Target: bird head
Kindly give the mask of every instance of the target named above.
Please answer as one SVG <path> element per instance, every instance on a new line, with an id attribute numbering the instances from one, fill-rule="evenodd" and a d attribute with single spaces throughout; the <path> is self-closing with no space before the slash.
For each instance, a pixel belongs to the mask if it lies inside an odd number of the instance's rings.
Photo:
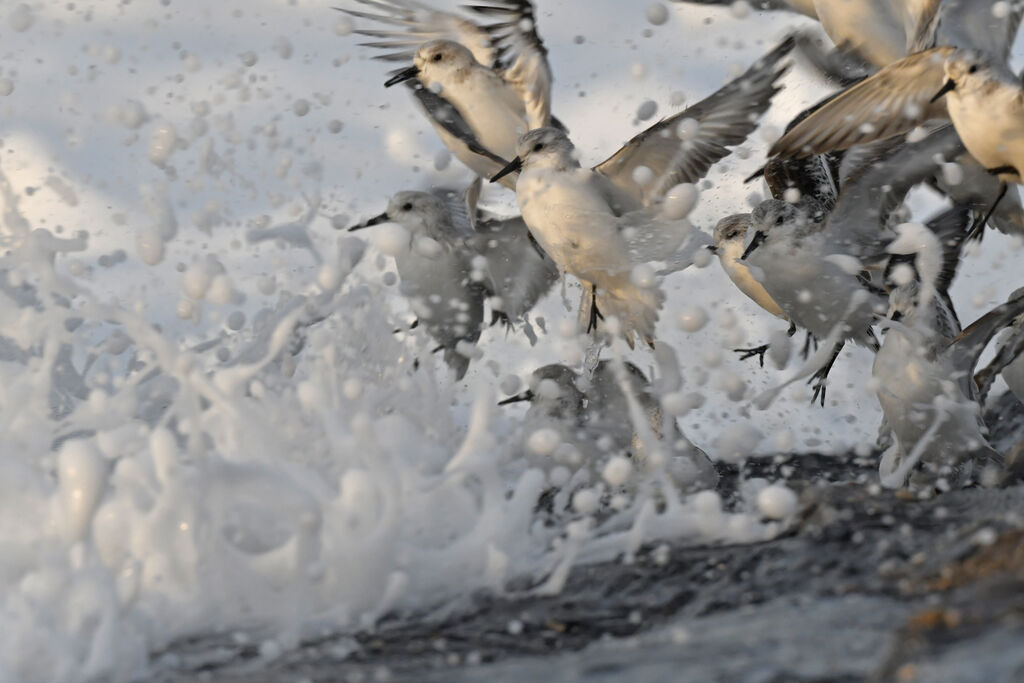
<path id="1" fill-rule="evenodd" d="M 517 156 L 506 166 L 490 179 L 493 183 L 508 174 L 526 168 L 553 168 L 561 170 L 580 167 L 575 155 L 575 147 L 564 132 L 558 129 L 548 127 L 531 130 L 520 137 L 516 148 Z"/>
<path id="2" fill-rule="evenodd" d="M 432 40 L 420 46 L 414 57 L 414 65 L 418 72 L 418 77 L 425 86 L 429 87 L 435 84 L 443 86 L 455 80 L 461 79 L 468 70 L 478 64 L 470 50 L 464 46 L 456 42 L 445 40 Z"/>
<path id="3" fill-rule="evenodd" d="M 992 65 L 979 50 L 959 49 L 952 53 L 947 59 L 944 65 L 946 80 L 943 86 L 932 98 L 932 103 L 951 91 L 962 92 L 966 90 L 970 90 L 993 77 Z"/>
<path id="4" fill-rule="evenodd" d="M 731 245 L 738 245 L 741 254 L 746 236 L 751 223 L 751 214 L 734 214 L 721 219 L 716 225 L 713 232 L 716 253 L 720 254 L 728 250 Z"/>

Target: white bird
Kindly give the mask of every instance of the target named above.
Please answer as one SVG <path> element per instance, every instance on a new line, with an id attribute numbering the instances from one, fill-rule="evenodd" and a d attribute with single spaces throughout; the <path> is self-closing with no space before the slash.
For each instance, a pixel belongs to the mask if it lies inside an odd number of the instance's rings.
<path id="1" fill-rule="evenodd" d="M 709 247 L 718 257 L 723 270 L 740 291 L 768 313 L 789 322 L 788 336 L 795 334 L 797 327 L 768 293 L 762 284 L 756 280 L 745 263 L 740 260 L 745 249 L 747 233 L 751 223 L 751 213 L 728 216 L 720 220 L 714 229 L 714 245 Z M 740 361 L 757 356 L 762 367 L 764 363 L 764 355 L 770 348 L 769 343 L 757 347 L 733 349 L 740 354 Z M 808 331 L 804 352 L 805 358 L 813 339 L 813 335 Z"/>
<path id="2" fill-rule="evenodd" d="M 1007 60 L 1024 11 L 1024 5 L 983 0 L 925 0 L 913 13 L 914 29 L 910 55 L 885 66 L 878 73 L 816 106 L 810 114 L 775 143 L 770 155 L 797 156 L 844 148 L 905 132 L 932 118 L 951 118 L 970 153 L 988 170 L 1005 181 L 1020 182 L 1019 165 L 1024 165 L 1024 98 L 1019 81 L 1008 68 Z"/>
<path id="3" fill-rule="evenodd" d="M 378 58 L 389 61 L 413 61 L 413 65 L 399 71 L 384 83 L 388 87 L 404 81 L 413 86 L 413 91 L 445 145 L 462 162 L 482 177 L 490 177 L 513 156 L 517 139 L 528 130 L 553 124 L 550 110 L 552 77 L 546 50 L 536 31 L 532 4 L 525 0 L 492 0 L 468 8 L 484 16 L 499 18 L 498 22 L 483 27 L 449 12 L 440 11 L 415 0 L 358 0 L 384 13 L 376 14 L 352 10 L 343 10 L 355 16 L 390 25 L 393 29 L 360 29 L 357 34 L 383 39 L 363 45 L 392 50 Z"/>
<path id="4" fill-rule="evenodd" d="M 482 210 L 478 205 L 481 186 L 479 177 L 464 191 L 435 189 L 431 192 L 442 201 L 448 214 L 450 230 L 470 267 L 472 280 L 482 284 L 490 297 L 487 301 L 496 317 L 502 319 L 510 328 L 517 322 L 525 321 L 527 314 L 540 299 L 549 292 L 558 277 L 557 267 L 533 239 L 521 216 L 501 217 Z"/>
<path id="5" fill-rule="evenodd" d="M 873 382 L 888 425 L 896 439 L 883 455 L 880 466 L 883 485 L 901 487 L 919 461 L 925 465 L 910 480 L 917 485 L 931 486 L 941 478 L 950 486 L 963 485 L 985 467 L 1002 468 L 1003 458 L 988 444 L 972 372 L 980 354 L 993 335 L 1024 311 L 1024 298 L 1019 298 L 990 312 L 961 332 L 945 293 L 953 275 L 959 244 L 956 239 L 943 240 L 940 235 L 965 234 L 966 214 L 961 207 L 955 207 L 928 224 L 937 238 L 931 251 L 938 251 L 940 241 L 947 245 L 945 262 L 938 277 L 922 273 L 916 257 L 897 259 L 898 264 L 887 272 L 890 322 L 872 368 Z"/>
<path id="6" fill-rule="evenodd" d="M 516 156 L 491 182 L 521 170 L 516 186 L 517 198 L 525 222 L 540 245 L 562 269 L 581 280 L 585 289 L 580 321 L 588 320 L 588 332 L 605 314 L 617 317 L 620 333 L 632 347 L 635 334 L 652 346 L 655 326 L 664 297 L 653 278 L 635 270 L 636 265 L 668 258 L 693 230 L 683 218 L 692 206 L 692 189 L 663 202 L 672 187 L 700 179 L 712 164 L 730 153 L 725 145 L 740 144 L 757 125 L 756 121 L 779 89 L 774 83 L 786 69 L 777 65 L 793 46 L 789 38 L 747 72 L 706 99 L 640 133 L 606 161 L 590 169 L 581 168 L 571 141 L 563 132 L 552 128 L 535 129 L 520 138 Z"/>
<path id="7" fill-rule="evenodd" d="M 417 318 L 444 350 L 446 360 L 456 371 L 457 379 L 462 379 L 470 360 L 457 349 L 459 342 L 476 343 L 481 333 L 484 301 L 491 305 L 493 321 L 502 318 L 509 327 L 522 320 L 558 278 L 557 267 L 532 241 L 521 217 L 503 219 L 483 214 L 476 205 L 480 187 L 478 180 L 464 192 L 439 188 L 430 192 L 402 191 L 393 196 L 385 212 L 348 230 L 353 231 L 386 222 L 397 222 L 409 232 L 409 243 L 395 254 L 396 267 L 401 279 L 401 291 L 410 301 Z"/>
<path id="8" fill-rule="evenodd" d="M 562 364 L 545 365 L 531 374 L 529 389 L 499 403 L 505 405 L 521 401 L 530 401 L 525 422 L 533 427 L 547 426 L 557 429 L 571 447 L 556 450 L 554 455 L 566 460 L 569 465 L 582 465 L 582 458 L 626 453 L 639 464 L 648 463 L 651 455 L 631 420 L 629 404 L 611 362 L 601 360 L 589 377 L 582 376 Z M 641 370 L 631 363 L 625 362 L 626 380 L 630 393 L 638 402 L 655 437 L 667 445 L 673 456 L 664 464 L 677 483 L 695 488 L 713 488 L 717 481 L 717 473 L 707 455 L 690 441 L 679 428 L 674 418 L 666 420 L 659 401 L 651 392 L 651 386 Z"/>
<path id="9" fill-rule="evenodd" d="M 428 332 L 440 346 L 435 350 L 443 350 L 445 360 L 453 369 L 459 381 L 465 376 L 470 360 L 467 347 L 459 348 L 460 344 L 474 344 L 479 338 L 483 322 L 484 301 L 487 293 L 483 285 L 471 278 L 472 267 L 468 261 L 462 240 L 471 236 L 468 221 L 452 221 L 452 210 L 446 205 L 445 196 L 423 192 L 403 191 L 391 197 L 386 212 L 348 229 L 353 231 L 388 222 L 399 223 L 406 231 L 405 242 L 392 251 L 401 281 L 400 291 L 408 300 L 417 318 L 415 325 L 423 323 Z"/>
<path id="10" fill-rule="evenodd" d="M 813 200 L 797 205 L 773 199 L 762 203 L 750 214 L 754 235 L 742 257 L 747 264 L 756 268 L 754 275 L 791 321 L 823 340 L 838 333 L 830 360 L 811 377 L 815 382 L 812 402 L 820 398 L 823 406 L 825 398 L 825 380 L 847 339 L 877 351 L 878 343 L 871 329 L 877 315 L 885 310 L 885 294 L 871 286 L 869 277 L 862 274 L 863 266 L 853 257 L 843 254 L 836 257 L 834 234 L 830 229 L 826 211 Z"/>
<path id="11" fill-rule="evenodd" d="M 724 271 L 737 288 L 764 310 L 772 315 L 788 321 L 787 316 L 759 282 L 754 278 L 746 264 L 740 261 L 746 246 L 746 237 L 751 224 L 751 213 L 730 215 L 720 220 L 713 230 L 715 244 L 713 251 L 718 257 Z"/>
<path id="12" fill-rule="evenodd" d="M 886 248 L 897 237 L 892 224 L 909 189 L 933 175 L 947 155 L 956 154 L 960 143 L 951 127 L 945 126 L 913 144 L 895 138 L 863 147 L 845 158 L 838 183 L 840 190 L 836 198 L 827 187 L 816 195 L 801 196 L 795 204 L 775 199 L 765 201 L 750 215 L 753 234 L 741 260 L 758 269 L 753 274 L 790 320 L 823 341 L 835 330 L 837 335 L 831 358 L 811 377 L 815 383 L 814 396 L 824 402 L 825 378 L 847 339 L 877 351 L 878 343 L 870 327 L 887 308 L 885 292 L 874 286 L 867 271 L 888 259 Z"/>

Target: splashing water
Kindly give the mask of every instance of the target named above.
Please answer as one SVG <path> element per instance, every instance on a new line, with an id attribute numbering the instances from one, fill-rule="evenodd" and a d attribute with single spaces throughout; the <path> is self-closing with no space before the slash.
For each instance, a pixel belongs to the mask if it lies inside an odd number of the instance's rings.
<path id="1" fill-rule="evenodd" d="M 467 385 L 454 385 L 424 335 L 394 332 L 409 311 L 397 295 L 390 262 L 360 240 L 334 237 L 352 216 L 376 214 L 396 189 L 465 182 L 459 164 L 436 163 L 442 148 L 409 119 L 404 93 L 382 92 L 380 65 L 352 60 L 351 28 L 313 8 L 233 1 L 215 4 L 176 2 L 81 6 L 53 1 L 0 9 L 10 35 L 0 82 L 0 497 L 0 680 L 127 680 L 145 674 L 152 656 L 180 638 L 238 632 L 260 640 L 268 657 L 319 633 L 369 630 L 384 616 L 459 609 L 476 591 L 559 593 L 573 565 L 632 554 L 659 539 L 747 542 L 773 537 L 785 523 L 764 519 L 755 499 L 741 512 L 728 512 L 714 491 L 684 496 L 661 469 L 618 468 L 613 487 L 592 475 L 562 513 L 541 517 L 534 509 L 556 475 L 524 455 L 531 433 L 516 411 L 495 409 L 499 377 L 522 377 L 546 362 L 584 361 L 590 344 L 560 322 L 569 319 L 556 292 L 535 315 L 539 345 L 485 331 Z M 754 316 L 714 266 L 673 275 L 659 331 L 667 339 L 655 358 L 664 414 L 685 418 L 684 431 L 716 458 L 735 459 L 774 448 L 811 447 L 873 438 L 874 420 L 850 428 L 847 415 L 874 404 L 869 392 L 852 388 L 823 431 L 821 415 L 805 416 L 805 396 L 779 396 L 777 413 L 752 417 L 744 402 L 763 379 L 741 380 L 725 367 L 722 349 L 775 328 Z M 598 15 L 581 18 L 570 2 L 551 10 L 576 18 L 542 25 L 561 84 L 586 83 L 594 92 L 555 102 L 594 163 L 631 135 L 630 120 L 653 93 L 678 91 L 678 75 L 651 60 L 642 79 L 620 78 L 636 59 L 631 38 L 592 48 L 573 36 L 607 31 Z M 707 49 L 740 26 L 728 11 L 692 10 L 665 18 L 607 2 L 636 33 L 664 25 L 644 46 L 667 63 L 679 55 L 678 30 L 701 36 Z M 741 175 L 731 158 L 701 189 L 691 222 L 700 230 L 736 209 L 743 191 L 717 193 L 716 182 Z M 686 83 L 691 102 L 724 82 L 728 64 Z M 656 439 L 633 401 L 629 417 L 643 442 Z M 812 87 L 773 119 L 776 125 L 817 94 Z M 749 63 L 764 47 L 752 43 L 736 53 L 735 63 Z M 723 25 L 715 33 L 701 23 L 710 11 Z M 611 73 L 593 80 L 593 57 Z M 621 464 L 612 452 L 592 470 Z M 976 307 L 1004 297 L 994 289 Z M 995 235 L 985 245 L 1004 258 Z"/>

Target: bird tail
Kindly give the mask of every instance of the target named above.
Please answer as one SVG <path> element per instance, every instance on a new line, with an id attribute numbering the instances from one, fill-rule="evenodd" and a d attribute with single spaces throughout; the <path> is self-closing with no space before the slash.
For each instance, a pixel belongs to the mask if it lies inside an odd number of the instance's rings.
<path id="1" fill-rule="evenodd" d="M 456 381 L 462 380 L 467 372 L 470 362 L 470 358 L 458 352 L 453 348 L 447 347 L 443 349 L 443 358 L 447 365 L 454 371 Z"/>
<path id="2" fill-rule="evenodd" d="M 631 348 L 634 348 L 636 336 L 653 348 L 655 327 L 659 317 L 658 313 L 666 297 L 659 287 L 642 287 L 633 283 L 627 273 L 613 278 L 596 289 L 596 294 L 592 296 L 590 285 L 585 286 L 580 308 L 580 326 L 586 330 L 592 317 L 591 308 L 595 300 L 600 318 L 606 320 L 613 315 L 617 319 L 621 334 Z"/>

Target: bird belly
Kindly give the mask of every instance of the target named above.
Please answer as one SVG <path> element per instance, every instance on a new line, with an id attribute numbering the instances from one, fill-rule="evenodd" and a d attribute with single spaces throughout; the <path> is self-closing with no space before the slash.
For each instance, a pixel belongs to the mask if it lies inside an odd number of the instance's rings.
<path id="1" fill-rule="evenodd" d="M 949 94 L 948 110 L 951 118 L 966 148 L 985 169 L 993 169 L 1005 166 L 1011 166 L 1020 171 L 1024 170 L 1024 114 L 1015 101 L 997 98 L 993 101 L 975 96 L 959 97 L 954 91 Z M 1020 182 L 1022 177 L 1019 173 L 1003 175 L 1003 179 Z"/>
<path id="2" fill-rule="evenodd" d="M 552 174 L 524 174 L 517 184 L 517 193 L 523 217 L 535 238 L 561 269 L 567 271 L 580 278 L 599 285 L 609 275 L 614 276 L 628 271 L 630 265 L 622 238 L 618 235 L 615 218 L 604 201 L 588 192 L 586 186 L 554 178 Z"/>
<path id="3" fill-rule="evenodd" d="M 738 242 L 731 242 L 724 247 L 721 254 L 720 262 L 729 278 L 744 294 L 769 313 L 780 318 L 786 317 L 783 311 L 765 289 L 763 285 L 755 279 L 746 266 L 738 261 L 743 249 L 743 243 Z"/>
<path id="4" fill-rule="evenodd" d="M 501 166 L 487 158 L 469 150 L 466 144 L 451 134 L 436 122 L 431 121 L 442 142 L 446 147 L 458 160 L 475 173 L 483 178 L 490 178 L 501 170 Z M 512 188 L 512 178 L 507 176 L 499 182 Z"/>

